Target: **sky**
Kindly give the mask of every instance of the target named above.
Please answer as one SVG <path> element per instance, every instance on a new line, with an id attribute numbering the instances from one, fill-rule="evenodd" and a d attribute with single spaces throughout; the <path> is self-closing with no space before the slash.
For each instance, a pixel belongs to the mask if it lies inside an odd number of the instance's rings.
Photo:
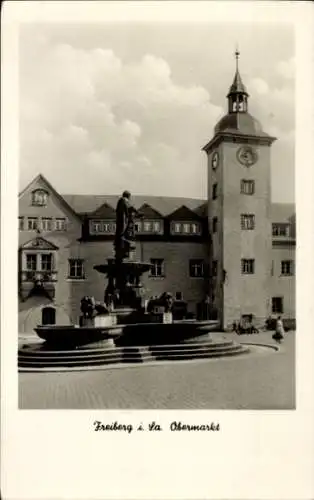
<path id="1" fill-rule="evenodd" d="M 94 24 L 39 24 L 21 25 L 19 38 L 20 190 L 40 172 L 44 175 L 59 192 L 69 194 L 117 194 L 128 188 L 133 194 L 207 198 L 207 160 L 202 148 L 212 137 L 215 124 L 227 111 L 226 95 L 232 82 L 235 70 L 234 52 L 237 44 L 240 51 L 239 69 L 249 93 L 249 112 L 262 123 L 264 131 L 278 138 L 272 147 L 272 201 L 277 202 L 294 202 L 294 100 L 295 68 L 293 29 L 288 25 L 221 23 L 196 23 L 117 22 Z"/>

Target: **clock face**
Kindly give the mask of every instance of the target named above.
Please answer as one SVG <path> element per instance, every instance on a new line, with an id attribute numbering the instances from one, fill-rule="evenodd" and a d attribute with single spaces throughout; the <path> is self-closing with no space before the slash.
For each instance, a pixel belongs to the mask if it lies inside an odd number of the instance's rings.
<path id="1" fill-rule="evenodd" d="M 218 152 L 214 152 L 212 158 L 212 168 L 215 169 L 218 167 L 219 161 L 219 156 Z"/>
<path id="2" fill-rule="evenodd" d="M 239 162 L 243 165 L 247 167 L 249 167 L 256 163 L 258 157 L 257 153 L 255 149 L 249 146 L 242 146 L 244 147 L 239 148 L 237 152 L 237 158 Z"/>

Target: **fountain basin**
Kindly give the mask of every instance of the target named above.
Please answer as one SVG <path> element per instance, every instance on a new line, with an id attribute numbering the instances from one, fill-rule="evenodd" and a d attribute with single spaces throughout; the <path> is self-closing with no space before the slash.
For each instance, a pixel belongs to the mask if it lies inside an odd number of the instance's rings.
<path id="1" fill-rule="evenodd" d="M 85 345 L 95 342 L 113 339 L 116 346 L 149 345 L 163 345 L 179 343 L 195 337 L 199 337 L 218 330 L 218 321 L 186 321 L 182 320 L 171 323 L 154 323 L 150 322 L 129 324 L 120 324 L 109 326 L 98 326 L 78 327 L 74 325 L 70 326 L 40 326 L 35 329 L 37 335 L 48 343 L 61 347 L 66 346 L 73 346 L 73 347 Z"/>

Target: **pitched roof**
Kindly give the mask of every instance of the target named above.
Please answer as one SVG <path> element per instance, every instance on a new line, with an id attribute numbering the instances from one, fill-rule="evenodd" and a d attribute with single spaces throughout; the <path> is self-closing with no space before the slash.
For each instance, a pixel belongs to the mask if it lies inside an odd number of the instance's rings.
<path id="1" fill-rule="evenodd" d="M 112 206 L 105 202 L 91 214 L 90 215 L 97 218 L 105 218 L 109 219 L 117 217 L 115 211 Z"/>
<path id="2" fill-rule="evenodd" d="M 146 203 L 144 203 L 139 209 L 140 212 L 144 215 L 146 219 L 151 219 L 162 218 L 162 215 L 156 210 L 148 204 Z"/>
<path id="3" fill-rule="evenodd" d="M 42 184 L 48 188 L 58 200 L 63 207 L 67 209 L 66 210 L 70 211 L 71 214 L 77 218 L 78 214 L 62 195 L 56 191 L 50 183 L 42 174 L 38 174 L 19 194 L 19 198 L 21 198 L 24 194 L 26 192 L 32 187 L 32 185 L 36 186 L 36 184 Z"/>
<path id="4" fill-rule="evenodd" d="M 191 210 L 187 207 L 183 205 L 182 206 L 175 210 L 175 211 L 168 215 L 168 218 L 174 220 L 192 220 L 199 219 L 199 217 L 195 212 Z"/>
<path id="5" fill-rule="evenodd" d="M 248 95 L 247 91 L 242 81 L 240 74 L 238 70 L 236 70 L 236 71 L 233 82 L 231 86 L 229 91 L 228 96 L 235 93 L 243 93 L 247 95 Z"/>
<path id="6" fill-rule="evenodd" d="M 58 247 L 53 243 L 47 240 L 40 236 L 38 236 L 20 245 L 20 248 L 26 249 L 30 249 L 37 250 L 35 249 L 46 250 L 58 250 Z"/>
<path id="7" fill-rule="evenodd" d="M 131 199 L 134 206 L 138 209 L 145 204 L 148 205 L 161 214 L 161 216 L 166 216 L 174 211 L 183 205 L 187 207 L 191 210 L 196 211 L 204 205 L 205 200 L 201 199 L 154 196 L 133 195 Z M 66 194 L 62 196 L 72 208 L 75 211 L 80 214 L 86 213 L 87 214 L 94 212 L 99 207 L 103 204 L 106 203 L 112 207 L 115 208 L 120 195 L 70 195 Z"/>

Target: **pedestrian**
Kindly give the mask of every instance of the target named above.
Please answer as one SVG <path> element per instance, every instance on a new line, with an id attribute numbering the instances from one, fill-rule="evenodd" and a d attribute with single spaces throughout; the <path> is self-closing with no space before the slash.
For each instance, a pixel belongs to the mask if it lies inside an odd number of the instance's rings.
<path id="1" fill-rule="evenodd" d="M 281 317 L 282 316 L 278 316 L 276 323 L 276 329 L 274 334 L 272 338 L 278 342 L 279 343 L 281 343 L 284 338 L 284 330 L 283 323 Z"/>

